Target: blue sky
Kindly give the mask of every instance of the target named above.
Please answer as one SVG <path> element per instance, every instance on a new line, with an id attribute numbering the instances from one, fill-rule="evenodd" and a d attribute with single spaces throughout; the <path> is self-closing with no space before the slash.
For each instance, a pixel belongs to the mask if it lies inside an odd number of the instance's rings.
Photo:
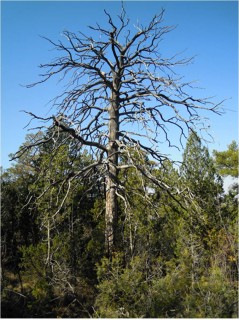
<path id="1" fill-rule="evenodd" d="M 2 79 L 2 144 L 1 161 L 4 168 L 9 167 L 8 155 L 16 151 L 24 141 L 25 136 L 28 132 L 24 127 L 30 118 L 19 110 L 27 110 L 43 116 L 47 114 L 51 106 L 48 102 L 64 89 L 55 78 L 46 84 L 29 89 L 19 86 L 37 81 L 41 72 L 38 66 L 42 63 L 46 63 L 54 59 L 54 53 L 48 43 L 39 36 L 42 35 L 57 41 L 61 36 L 61 32 L 66 29 L 75 32 L 79 30 L 86 33 L 92 32 L 86 27 L 97 22 L 104 24 L 106 19 L 103 10 L 105 9 L 114 16 L 120 12 L 121 6 L 120 1 L 51 1 L 19 1 L 15 2 L 7 1 L 1 1 L 2 29 L 1 39 L 2 43 L 2 59 L 1 63 Z M 238 1 L 213 1 L 209 2 L 199 1 L 166 1 L 125 1 L 125 7 L 132 24 L 138 21 L 147 22 L 164 7 L 166 11 L 164 19 L 166 25 L 177 25 L 176 29 L 171 33 L 167 35 L 162 43 L 162 52 L 169 55 L 185 50 L 184 55 L 188 57 L 197 55 L 194 64 L 184 68 L 179 72 L 191 80 L 198 80 L 198 85 L 204 88 L 195 95 L 208 96 L 215 96 L 215 102 L 228 98 L 224 105 L 227 113 L 222 116 L 216 116 L 212 114 L 207 114 L 210 120 L 211 132 L 215 143 L 208 145 L 210 149 L 224 150 L 233 139 L 237 140 L 238 72 Z M 173 157 L 180 158 L 179 152 L 172 151 Z"/>

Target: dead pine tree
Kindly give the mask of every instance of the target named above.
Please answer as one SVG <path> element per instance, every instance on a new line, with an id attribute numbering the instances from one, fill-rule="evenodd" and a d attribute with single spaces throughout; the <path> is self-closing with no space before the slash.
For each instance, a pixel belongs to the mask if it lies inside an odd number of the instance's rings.
<path id="1" fill-rule="evenodd" d="M 52 142 L 57 140 L 57 132 L 61 131 L 75 142 L 74 148 L 79 152 L 86 150 L 92 155 L 93 163 L 77 171 L 72 171 L 63 183 L 69 183 L 74 179 L 84 176 L 92 177 L 92 185 L 100 178 L 105 184 L 105 242 L 106 253 L 110 257 L 114 249 L 115 239 L 115 232 L 117 225 L 117 200 L 120 196 L 127 206 L 127 196 L 124 191 L 124 187 L 119 180 L 119 172 L 132 167 L 143 176 L 169 193 L 172 197 L 181 191 L 154 177 L 143 162 L 132 155 L 137 153 L 139 157 L 143 154 L 147 156 L 159 165 L 168 157 L 160 153 L 158 141 L 163 141 L 172 147 L 172 142 L 169 134 L 172 129 L 177 133 L 179 144 L 201 119 L 199 114 L 201 110 L 209 110 L 219 114 L 218 107 L 207 99 L 197 98 L 186 92 L 191 90 L 191 83 L 182 82 L 182 78 L 173 71 L 174 67 L 188 64 L 192 60 L 181 58 L 176 54 L 169 58 L 163 58 L 160 53 L 160 48 L 162 37 L 175 28 L 163 25 L 164 9 L 145 26 L 138 24 L 132 26 L 123 6 L 121 14 L 113 20 L 110 14 L 105 11 L 107 28 L 98 25 L 89 27 L 91 31 L 89 36 L 80 32 L 76 34 L 68 31 L 63 32 L 64 40 L 57 42 L 47 39 L 60 54 L 54 61 L 39 66 L 45 70 L 41 80 L 26 87 L 31 87 L 46 81 L 50 78 L 59 75 L 68 82 L 66 89 L 52 101 L 55 112 L 51 117 L 45 118 L 28 112 L 34 119 L 43 121 L 45 128 L 56 128 L 52 132 Z M 19 157 L 27 150 L 48 142 L 43 138 L 36 138 L 33 142 L 21 148 L 14 158 Z M 124 155 L 124 164 L 118 160 Z"/>

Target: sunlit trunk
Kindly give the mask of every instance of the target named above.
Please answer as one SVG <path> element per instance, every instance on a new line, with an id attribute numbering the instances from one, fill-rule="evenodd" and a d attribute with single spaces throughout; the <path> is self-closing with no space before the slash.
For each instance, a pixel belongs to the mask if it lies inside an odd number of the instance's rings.
<path id="1" fill-rule="evenodd" d="M 118 109 L 117 96 L 113 91 L 112 96 L 112 102 L 109 111 L 109 142 L 107 147 L 108 151 L 108 173 L 106 181 L 106 202 L 105 225 L 105 241 L 106 253 L 111 256 L 115 240 L 115 230 L 117 223 L 117 174 L 118 156 L 117 152 L 118 148 L 116 141 L 118 138 L 119 122 Z"/>

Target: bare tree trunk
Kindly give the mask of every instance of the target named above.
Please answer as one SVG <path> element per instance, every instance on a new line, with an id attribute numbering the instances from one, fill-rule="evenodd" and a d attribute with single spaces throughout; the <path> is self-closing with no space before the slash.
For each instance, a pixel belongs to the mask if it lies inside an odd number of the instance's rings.
<path id="1" fill-rule="evenodd" d="M 108 175 L 106 181 L 106 202 L 105 225 L 105 248 L 108 255 L 110 257 L 112 253 L 115 239 L 115 230 L 117 223 L 117 174 L 118 156 L 117 152 L 118 148 L 116 140 L 118 139 L 119 124 L 118 105 L 117 99 L 117 95 L 114 91 L 112 94 L 112 101 L 111 105 L 109 109 L 109 141 L 107 149 L 108 149 Z"/>
<path id="2" fill-rule="evenodd" d="M 106 205 L 105 222 L 106 226 L 105 227 L 105 243 L 106 251 L 109 256 L 111 256 L 113 249 L 115 230 L 116 223 L 117 217 L 117 202 L 116 193 L 115 176 L 113 179 L 112 175 L 112 171 L 114 170 L 108 170 L 110 171 L 106 181 Z"/>

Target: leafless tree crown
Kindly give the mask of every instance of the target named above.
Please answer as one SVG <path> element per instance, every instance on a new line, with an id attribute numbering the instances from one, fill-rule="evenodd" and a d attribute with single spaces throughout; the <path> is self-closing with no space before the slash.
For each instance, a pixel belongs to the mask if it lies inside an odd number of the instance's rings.
<path id="1" fill-rule="evenodd" d="M 170 147 L 172 145 L 168 132 L 174 129 L 180 142 L 200 119 L 199 110 L 206 109 L 218 113 L 218 106 L 205 99 L 195 98 L 185 91 L 191 91 L 191 82 L 184 83 L 181 77 L 175 73 L 174 67 L 190 63 L 191 59 L 180 59 L 178 54 L 168 58 L 161 57 L 160 48 L 162 37 L 175 28 L 170 26 L 163 26 L 163 20 L 164 10 L 153 18 L 146 27 L 139 24 L 132 27 L 123 7 L 122 12 L 117 18 L 115 23 L 109 13 L 105 12 L 109 28 L 105 29 L 99 25 L 90 28 L 95 37 L 86 35 L 81 32 L 76 34 L 68 31 L 63 31 L 64 41 L 55 42 L 47 39 L 61 55 L 52 62 L 39 66 L 46 71 L 39 82 L 29 85 L 28 88 L 41 83 L 58 74 L 67 81 L 67 85 L 63 93 L 53 100 L 53 104 L 57 111 L 54 115 L 48 118 L 40 117 L 30 113 L 33 118 L 43 121 L 49 127 L 54 128 L 51 139 L 56 142 L 59 131 L 63 131 L 77 152 L 82 152 L 85 148 L 92 155 L 93 163 L 77 172 L 71 172 L 67 181 L 83 175 L 89 175 L 93 177 L 96 167 L 101 176 L 107 177 L 106 184 L 106 219 L 107 237 L 111 237 L 113 221 L 116 214 L 116 195 L 126 199 L 122 191 L 123 187 L 117 179 L 119 170 L 134 167 L 143 175 L 164 189 L 172 191 L 169 186 L 156 179 L 142 163 L 139 158 L 146 154 L 157 163 L 162 163 L 166 156 L 159 151 L 159 141 L 166 141 Z M 16 156 L 22 155 L 29 147 L 37 147 L 47 141 L 43 139 L 38 139 L 21 149 Z M 124 164 L 118 160 L 120 156 L 124 156 Z M 139 154 L 135 161 L 135 153 Z"/>

